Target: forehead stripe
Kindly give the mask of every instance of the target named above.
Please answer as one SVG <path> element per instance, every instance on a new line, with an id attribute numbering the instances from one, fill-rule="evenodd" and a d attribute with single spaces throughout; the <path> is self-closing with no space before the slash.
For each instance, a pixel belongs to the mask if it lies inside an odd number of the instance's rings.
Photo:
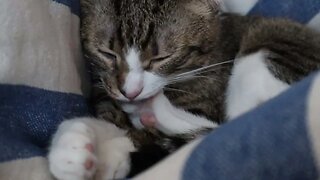
<path id="1" fill-rule="evenodd" d="M 144 40 L 141 45 L 143 50 L 144 49 L 145 49 L 151 40 L 152 35 L 154 31 L 154 25 L 155 27 L 154 23 L 151 22 L 148 27 L 148 31 Z"/>
<path id="2" fill-rule="evenodd" d="M 126 56 L 126 61 L 129 67 L 129 70 L 132 71 L 141 71 L 142 69 L 141 70 L 140 56 L 140 52 L 135 48 L 131 48 L 133 47 L 129 48 L 128 52 Z"/>

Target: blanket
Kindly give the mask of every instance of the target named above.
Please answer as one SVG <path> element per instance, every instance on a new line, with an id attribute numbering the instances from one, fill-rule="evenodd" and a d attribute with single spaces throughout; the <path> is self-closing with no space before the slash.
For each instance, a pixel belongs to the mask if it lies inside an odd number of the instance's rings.
<path id="1" fill-rule="evenodd" d="M 86 101 L 90 86 L 84 62 L 82 58 L 79 34 L 79 17 L 80 9 L 78 0 L 1 0 L 0 5 L 0 79 L 0 180 L 23 180 L 27 179 L 40 180 L 52 179 L 48 170 L 46 156 L 51 137 L 63 119 L 90 115 L 90 110 Z"/>
<path id="2" fill-rule="evenodd" d="M 79 38 L 79 0 L 1 0 L 0 5 L 0 30 L 1 34 L 0 39 L 0 180 L 15 180 L 26 179 L 41 180 L 52 179 L 48 169 L 46 158 L 47 150 L 51 138 L 57 127 L 62 120 L 70 118 L 90 115 L 90 108 L 85 100 L 89 93 L 88 89 L 90 85 L 85 68 L 85 64 L 82 59 Z M 320 16 L 319 12 L 320 2 L 316 0 L 306 0 L 302 1 L 288 0 L 283 1 L 273 0 L 242 0 L 221 0 L 225 10 L 245 14 L 258 14 L 271 17 L 285 17 L 297 20 L 317 30 L 320 30 Z M 186 161 L 175 161 L 177 169 L 180 162 L 183 167 Z M 186 147 L 195 147 L 199 140 Z M 191 162 L 197 162 L 198 157 L 194 156 Z M 173 172 L 169 177 L 176 177 Z M 320 105 L 313 105 L 313 109 Z M 180 156 L 174 154 L 175 158 Z M 185 153 L 183 157 L 188 157 Z M 180 172 L 178 177 L 182 177 Z M 188 174 L 183 177 L 188 177 Z"/>

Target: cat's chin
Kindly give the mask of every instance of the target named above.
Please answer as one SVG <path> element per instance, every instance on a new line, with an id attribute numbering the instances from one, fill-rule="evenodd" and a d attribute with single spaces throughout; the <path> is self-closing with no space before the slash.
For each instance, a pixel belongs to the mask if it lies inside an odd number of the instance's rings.
<path id="1" fill-rule="evenodd" d="M 155 115 L 154 117 L 153 108 L 153 104 L 156 98 L 161 93 L 157 93 L 154 95 L 150 96 L 147 98 L 131 101 L 117 101 L 119 102 L 121 106 L 123 111 L 129 116 L 129 118 L 134 126 L 135 127 L 139 129 L 141 129 L 147 127 L 155 127 L 157 121 Z"/>

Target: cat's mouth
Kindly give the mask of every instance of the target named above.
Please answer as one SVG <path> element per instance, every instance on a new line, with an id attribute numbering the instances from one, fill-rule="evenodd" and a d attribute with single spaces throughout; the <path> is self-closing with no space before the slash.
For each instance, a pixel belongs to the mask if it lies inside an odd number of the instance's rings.
<path id="1" fill-rule="evenodd" d="M 145 103 L 148 101 L 152 100 L 152 99 L 163 91 L 163 90 L 161 87 L 159 91 L 159 89 L 155 90 L 156 89 L 148 90 L 145 91 L 143 89 L 140 94 L 133 98 L 129 98 L 125 96 L 121 95 L 121 94 L 116 97 L 112 97 L 115 99 L 121 102 L 126 103 L 138 104 Z"/>
<path id="2" fill-rule="evenodd" d="M 126 101 L 129 103 L 138 104 L 150 104 L 153 100 L 160 92 L 157 93 L 143 98 L 139 98 L 139 97 L 136 99 Z"/>
<path id="3" fill-rule="evenodd" d="M 153 103 L 155 99 L 159 93 L 157 93 L 147 98 L 142 99 L 138 100 L 130 101 L 120 101 L 122 108 L 122 110 L 128 114 L 130 118 L 131 117 L 138 117 L 138 119 L 133 118 L 132 120 L 134 125 L 137 120 L 141 123 L 138 124 L 145 126 L 143 127 L 154 127 L 156 123 L 156 119 L 153 112 Z"/>
<path id="4" fill-rule="evenodd" d="M 156 96 L 157 96 L 163 91 L 160 91 L 156 93 L 150 96 L 149 96 L 142 98 L 131 100 L 127 99 L 118 99 L 117 97 L 118 102 L 121 104 L 127 104 L 127 105 L 139 107 L 139 109 L 144 108 L 150 108 L 152 107 L 152 103 Z M 129 113 L 134 113 L 132 112 L 126 112 Z"/>

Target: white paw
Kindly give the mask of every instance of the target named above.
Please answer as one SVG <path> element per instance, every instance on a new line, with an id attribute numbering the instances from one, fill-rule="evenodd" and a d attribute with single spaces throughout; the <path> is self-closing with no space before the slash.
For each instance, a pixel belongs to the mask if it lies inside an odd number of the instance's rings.
<path id="1" fill-rule="evenodd" d="M 62 180 L 83 180 L 92 178 L 94 174 L 96 169 L 97 159 L 94 153 L 95 143 L 95 135 L 93 130 L 83 122 L 75 121 L 66 121 L 59 127 L 58 131 L 54 137 L 52 145 L 48 156 L 50 171 L 57 179 Z"/>
<path id="2" fill-rule="evenodd" d="M 105 141 L 99 149 L 99 158 L 101 163 L 99 164 L 99 168 L 97 172 L 97 179 L 109 180 L 110 179 L 117 179 L 126 177 L 130 170 L 130 158 L 129 154 L 135 150 L 134 146 L 130 139 L 126 137 L 118 137 L 111 140 Z"/>

